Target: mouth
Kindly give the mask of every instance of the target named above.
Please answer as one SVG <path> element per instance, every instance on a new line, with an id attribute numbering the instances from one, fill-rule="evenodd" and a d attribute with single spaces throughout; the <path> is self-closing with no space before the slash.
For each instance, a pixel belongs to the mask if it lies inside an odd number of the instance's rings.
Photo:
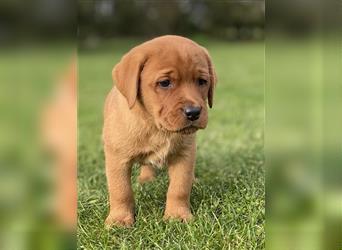
<path id="1" fill-rule="evenodd" d="M 165 130 L 172 133 L 187 134 L 191 134 L 195 133 L 199 128 L 200 130 L 200 128 L 196 126 L 191 125 L 177 130 L 173 130 L 165 129 Z"/>
<path id="2" fill-rule="evenodd" d="M 186 127 L 176 131 L 177 133 L 186 134 L 191 134 L 196 132 L 199 128 L 195 126 L 191 126 L 193 125 Z"/>

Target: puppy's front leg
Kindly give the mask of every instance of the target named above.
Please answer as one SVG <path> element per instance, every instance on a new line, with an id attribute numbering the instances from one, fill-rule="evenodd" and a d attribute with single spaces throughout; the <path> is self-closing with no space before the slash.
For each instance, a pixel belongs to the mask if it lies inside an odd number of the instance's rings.
<path id="1" fill-rule="evenodd" d="M 169 163 L 168 174 L 169 172 L 169 186 L 167 194 L 166 208 L 164 218 L 167 219 L 180 219 L 183 221 L 188 221 L 192 219 L 192 215 L 190 209 L 190 196 L 194 174 L 195 154 L 195 150 L 193 147 L 186 155 L 178 157 Z"/>
<path id="2" fill-rule="evenodd" d="M 123 162 L 111 152 L 107 149 L 105 149 L 105 154 L 106 174 L 108 186 L 109 197 L 110 207 L 110 211 L 108 216 L 105 222 L 107 229 L 114 225 L 125 226 L 131 226 L 134 222 L 134 203 L 133 192 L 131 186 L 131 164 L 125 163 Z"/>

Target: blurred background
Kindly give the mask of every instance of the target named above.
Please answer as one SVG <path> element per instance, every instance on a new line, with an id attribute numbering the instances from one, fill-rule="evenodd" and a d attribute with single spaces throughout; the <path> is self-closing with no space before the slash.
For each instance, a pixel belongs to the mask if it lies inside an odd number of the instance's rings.
<path id="1" fill-rule="evenodd" d="M 0 249 L 76 249 L 76 244 L 76 146 L 77 70 L 76 47 L 76 3 L 71 1 L 54 1 L 9 1 L 5 0 L 0 2 L 0 108 L 1 112 L 0 131 Z"/>
<path id="2" fill-rule="evenodd" d="M 97 1 L 79 1 L 79 37 L 81 41 L 86 40 L 100 38 L 108 38 L 118 36 L 151 37 L 166 34 L 176 34 L 190 36 L 198 34 L 229 40 L 252 40 L 256 39 L 261 40 L 264 36 L 264 24 L 265 6 L 263 0 L 247 1 L 234 1 L 186 0 L 164 1 L 138 0 L 101 0 Z"/>
<path id="3" fill-rule="evenodd" d="M 342 158 L 341 146 L 342 130 L 338 128 L 342 122 L 340 112 L 342 83 L 341 66 L 341 20 L 342 6 L 340 1 L 299 0 L 301 1 L 270 1 L 266 2 L 267 32 L 265 43 L 265 112 L 266 116 L 265 123 L 266 193 L 266 249 L 340 249 L 342 245 L 341 241 L 342 229 L 342 188 L 341 184 Z"/>

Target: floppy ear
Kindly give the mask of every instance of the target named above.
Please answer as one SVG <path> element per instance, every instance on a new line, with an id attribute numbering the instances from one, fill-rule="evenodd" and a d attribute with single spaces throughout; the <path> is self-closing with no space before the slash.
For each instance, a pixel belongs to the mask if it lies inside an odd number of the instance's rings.
<path id="1" fill-rule="evenodd" d="M 133 49 L 125 55 L 124 55 L 118 64 L 113 68 L 112 75 L 113 79 L 116 83 L 117 88 L 126 99 L 130 110 L 134 105 L 136 101 L 138 93 L 140 79 L 140 75 L 142 71 L 144 64 L 146 61 L 146 55 L 140 52 Z"/>
<path id="2" fill-rule="evenodd" d="M 211 109 L 213 105 L 213 99 L 214 91 L 217 81 L 217 77 L 212 61 L 210 56 L 207 50 L 203 46 L 202 48 L 204 51 L 207 60 L 208 68 L 209 66 L 210 84 L 208 94 L 208 104 Z"/>

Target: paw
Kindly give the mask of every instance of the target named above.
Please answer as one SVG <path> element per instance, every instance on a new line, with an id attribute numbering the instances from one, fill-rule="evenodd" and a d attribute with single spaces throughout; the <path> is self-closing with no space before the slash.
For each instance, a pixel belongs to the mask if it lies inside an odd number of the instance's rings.
<path id="1" fill-rule="evenodd" d="M 153 181 L 155 178 L 155 169 L 154 171 L 153 167 L 147 165 L 143 165 L 141 168 L 139 177 L 138 178 L 138 182 L 141 184 Z"/>
<path id="2" fill-rule="evenodd" d="M 180 220 L 184 222 L 188 222 L 192 220 L 193 218 L 193 216 L 189 208 L 183 207 L 176 207 L 174 208 L 166 209 L 164 216 L 164 219 L 168 220 L 173 219 Z"/>
<path id="3" fill-rule="evenodd" d="M 153 175 L 146 175 L 140 174 L 140 176 L 138 177 L 138 181 L 140 184 L 149 183 L 147 182 L 152 182 L 155 178 L 155 176 Z"/>
<path id="4" fill-rule="evenodd" d="M 130 227 L 133 225 L 134 221 L 134 217 L 133 213 L 128 211 L 119 212 L 115 211 L 117 212 L 112 212 L 110 213 L 105 221 L 105 225 L 106 229 L 109 229 L 113 227 L 113 226 L 126 227 Z"/>

